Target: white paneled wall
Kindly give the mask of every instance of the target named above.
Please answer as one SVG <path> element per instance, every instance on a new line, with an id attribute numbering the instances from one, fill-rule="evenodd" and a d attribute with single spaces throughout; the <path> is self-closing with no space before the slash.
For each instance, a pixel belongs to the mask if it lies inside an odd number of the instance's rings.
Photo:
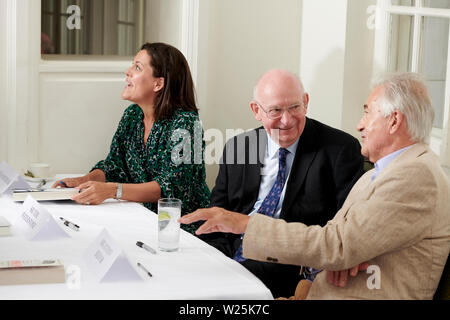
<path id="1" fill-rule="evenodd" d="M 225 137 L 226 129 L 248 129 L 258 126 L 248 105 L 252 95 L 253 88 L 259 76 L 271 68 L 284 68 L 300 75 L 311 98 L 309 116 L 358 136 L 354 128 L 361 113 L 361 106 L 367 97 L 373 61 L 374 30 L 367 29 L 367 21 L 371 18 L 366 9 L 377 0 L 283 0 L 283 2 L 270 0 L 190 0 L 190 6 L 183 5 L 183 0 L 150 0 L 149 18 L 146 22 L 146 41 L 163 41 L 190 52 L 196 78 L 196 89 L 201 118 L 205 129 L 219 129 Z M 7 32 L 0 33 L 0 160 L 7 160 L 19 170 L 25 170 L 29 163 L 35 161 L 49 162 L 57 172 L 84 172 L 107 154 L 112 137 L 122 113 L 129 103 L 119 98 L 124 85 L 125 72 L 132 59 L 109 61 L 102 59 L 86 61 L 40 60 L 40 0 L 2 0 L 0 4 L 0 27 Z M 187 16 L 182 11 L 188 7 L 197 10 L 192 16 L 198 17 L 194 32 L 186 33 L 181 30 Z M 217 172 L 217 164 L 207 167 L 207 182 L 212 188 Z M 193 38 L 195 47 L 186 48 L 185 34 Z"/>
<path id="2" fill-rule="evenodd" d="M 112 137 L 123 112 L 130 103 L 120 99 L 120 94 L 124 86 L 125 75 L 121 72 L 97 73 L 76 73 L 64 72 L 56 73 L 46 72 L 40 74 L 40 91 L 39 126 L 40 130 L 39 139 L 39 153 L 38 157 L 40 161 L 51 163 L 56 172 L 86 172 L 98 161 L 106 157 Z"/>
<path id="3" fill-rule="evenodd" d="M 0 32 L 0 162 L 7 159 L 7 119 L 6 98 L 7 97 L 6 84 L 6 32 Z M 0 30 L 6 30 L 7 26 L 6 19 L 7 21 L 6 1 L 0 1 Z"/>
<path id="4" fill-rule="evenodd" d="M 253 88 L 260 76 L 271 68 L 283 68 L 298 74 L 300 59 L 300 37 L 302 13 L 301 5 L 302 1 L 292 0 L 275 1 L 271 0 L 200 0 L 199 29 L 198 77 L 197 90 L 201 117 L 205 129 L 217 129 L 221 131 L 225 140 L 226 129 L 249 129 L 262 125 L 255 120 L 250 108 L 249 103 L 252 98 Z M 218 169 L 218 165 L 209 165 L 207 169 L 207 182 L 211 188 L 214 184 Z"/>

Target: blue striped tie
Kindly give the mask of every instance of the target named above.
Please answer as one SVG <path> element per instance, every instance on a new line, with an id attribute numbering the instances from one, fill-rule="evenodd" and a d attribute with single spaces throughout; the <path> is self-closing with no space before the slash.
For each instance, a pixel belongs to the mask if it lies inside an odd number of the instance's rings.
<path id="1" fill-rule="evenodd" d="M 286 157 L 289 151 L 283 148 L 279 148 L 279 165 L 278 174 L 275 182 L 271 190 L 264 200 L 257 212 L 268 216 L 272 217 L 276 211 L 284 185 L 286 181 Z M 242 242 L 232 259 L 241 262 L 246 260 L 242 255 Z"/>

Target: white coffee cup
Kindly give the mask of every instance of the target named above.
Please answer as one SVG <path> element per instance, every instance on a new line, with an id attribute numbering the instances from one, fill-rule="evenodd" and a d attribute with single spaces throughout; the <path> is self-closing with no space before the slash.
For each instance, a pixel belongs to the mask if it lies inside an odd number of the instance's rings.
<path id="1" fill-rule="evenodd" d="M 31 165 L 30 163 L 30 168 L 29 170 L 33 175 L 36 178 L 46 178 L 50 176 L 50 165 L 46 163 L 32 163 Z"/>

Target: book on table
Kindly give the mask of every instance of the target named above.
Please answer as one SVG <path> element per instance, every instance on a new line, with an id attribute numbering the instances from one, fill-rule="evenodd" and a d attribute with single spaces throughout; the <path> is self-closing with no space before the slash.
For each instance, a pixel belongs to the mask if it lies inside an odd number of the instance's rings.
<path id="1" fill-rule="evenodd" d="M 65 200 L 69 200 L 79 192 L 76 188 L 50 188 L 49 189 L 35 190 L 14 190 L 13 195 L 13 201 L 25 201 L 28 195 L 32 196 L 36 201 L 46 201 Z"/>
<path id="2" fill-rule="evenodd" d="M 11 225 L 9 221 L 5 218 L 1 216 L 0 217 L 0 237 L 3 236 L 10 236 L 11 234 Z"/>
<path id="3" fill-rule="evenodd" d="M 50 259 L 48 260 L 20 260 L 0 261 L 0 285 L 9 285 L 32 284 L 55 283 L 65 283 L 65 274 L 64 265 L 61 260 Z"/>

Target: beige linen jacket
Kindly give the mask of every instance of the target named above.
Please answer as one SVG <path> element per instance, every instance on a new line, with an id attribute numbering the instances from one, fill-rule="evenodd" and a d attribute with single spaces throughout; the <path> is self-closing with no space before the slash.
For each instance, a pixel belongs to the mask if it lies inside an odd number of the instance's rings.
<path id="1" fill-rule="evenodd" d="M 424 144 L 415 144 L 395 159 L 372 181 L 373 169 L 359 179 L 350 192 L 345 202 L 334 218 L 323 227 L 317 226 L 308 227 L 300 223 L 289 223 L 258 214 L 253 215 L 249 222 L 243 242 L 243 253 L 246 258 L 279 263 L 310 266 L 317 269 L 334 270 L 347 269 L 366 261 L 373 267 L 368 270 L 372 273 L 361 272 L 355 277 L 350 277 L 344 289 L 327 283 L 325 271 L 316 276 L 307 299 L 432 299 L 437 286 L 450 250 L 450 193 L 449 180 L 440 166 L 438 157 Z M 376 286 L 378 279 L 380 286 Z"/>

